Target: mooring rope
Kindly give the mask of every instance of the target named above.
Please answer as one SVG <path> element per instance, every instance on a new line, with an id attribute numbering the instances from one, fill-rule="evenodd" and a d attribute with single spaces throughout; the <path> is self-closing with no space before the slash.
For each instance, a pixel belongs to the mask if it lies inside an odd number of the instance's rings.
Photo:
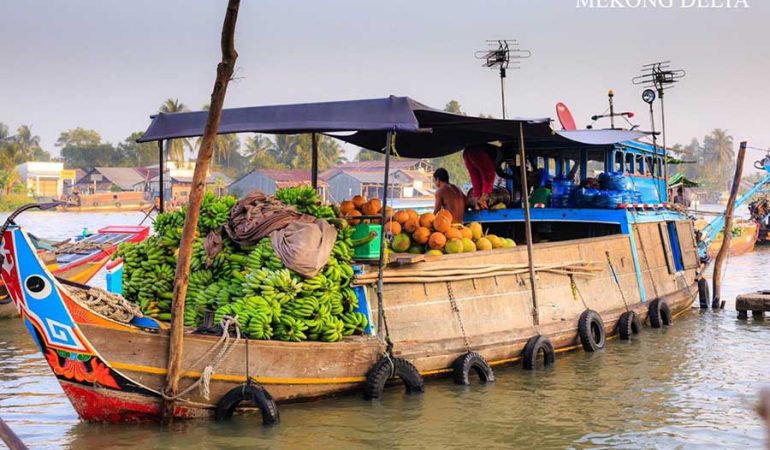
<path id="1" fill-rule="evenodd" d="M 143 317 L 140 307 L 121 296 L 96 287 L 85 289 L 73 287 L 68 287 L 68 292 L 73 299 L 97 313 L 110 319 L 123 323 L 128 323 L 136 317 Z"/>

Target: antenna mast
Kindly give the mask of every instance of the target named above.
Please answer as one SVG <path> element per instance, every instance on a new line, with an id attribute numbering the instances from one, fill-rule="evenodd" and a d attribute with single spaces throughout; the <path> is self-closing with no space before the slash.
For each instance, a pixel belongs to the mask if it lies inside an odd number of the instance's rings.
<path id="1" fill-rule="evenodd" d="M 519 49 L 517 41 L 508 39 L 506 40 L 487 40 L 488 49 L 475 52 L 475 58 L 485 61 L 481 67 L 494 68 L 499 68 L 501 92 L 502 114 L 503 119 L 506 119 L 505 96 L 505 87 L 504 83 L 507 73 L 507 69 L 520 69 L 520 64 L 519 59 L 525 59 L 531 57 L 531 51 Z"/>
<path id="2" fill-rule="evenodd" d="M 666 128 L 664 102 L 664 93 L 667 89 L 671 89 L 677 83 L 687 75 L 685 70 L 671 68 L 671 61 L 661 61 L 642 66 L 642 74 L 632 79 L 633 84 L 656 89 L 660 101 L 661 121 L 664 155 L 664 175 L 667 186 L 668 181 L 667 158 Z"/>

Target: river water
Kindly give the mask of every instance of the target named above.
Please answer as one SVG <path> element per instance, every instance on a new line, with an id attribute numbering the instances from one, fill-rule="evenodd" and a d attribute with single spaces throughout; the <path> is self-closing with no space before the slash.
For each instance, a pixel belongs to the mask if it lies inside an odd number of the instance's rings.
<path id="1" fill-rule="evenodd" d="M 258 416 L 239 417 L 228 423 L 197 421 L 177 423 L 165 430 L 153 424 L 119 426 L 81 423 L 19 320 L 0 321 L 0 415 L 31 448 L 70 448 L 77 449 L 122 448 L 130 449 L 161 448 L 420 448 L 457 447 L 480 448 L 760 448 L 766 445 L 765 431 L 753 409 L 759 389 L 770 384 L 770 359 L 767 351 L 770 340 L 770 321 L 737 321 L 732 299 L 739 293 L 768 288 L 764 271 L 770 261 L 770 248 L 758 247 L 754 253 L 729 259 L 723 289 L 727 307 L 719 312 L 693 310 L 676 319 L 673 326 L 659 331 L 647 328 L 630 343 L 611 339 L 604 351 L 590 355 L 581 351 L 558 355 L 554 369 L 530 373 L 513 366 L 496 369 L 497 382 L 486 386 L 457 387 L 448 379 L 429 380 L 424 395 L 406 396 L 401 389 L 390 389 L 382 402 L 366 402 L 358 395 L 280 407 L 281 424 L 270 428 L 263 427 Z M 85 224 L 92 229 L 109 224 L 137 224 L 142 214 L 92 214 L 30 213 L 18 221 L 40 237 L 63 238 L 80 232 Z M 93 284 L 103 285 L 105 279 L 99 274 Z"/>

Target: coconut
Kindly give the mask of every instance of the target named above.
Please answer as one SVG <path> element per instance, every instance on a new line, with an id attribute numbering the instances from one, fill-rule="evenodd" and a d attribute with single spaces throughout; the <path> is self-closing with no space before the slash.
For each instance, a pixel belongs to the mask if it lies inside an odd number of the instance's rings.
<path id="1" fill-rule="evenodd" d="M 462 235 L 463 240 L 464 239 L 473 239 L 473 234 L 471 230 L 467 227 L 463 226 L 462 225 L 459 229 Z"/>
<path id="2" fill-rule="evenodd" d="M 475 252 L 476 250 L 476 246 L 472 239 L 468 238 L 463 238 L 462 241 L 463 248 L 463 252 Z"/>
<path id="3" fill-rule="evenodd" d="M 415 210 L 411 209 L 407 209 L 406 211 L 409 216 L 409 220 L 413 220 L 419 223 L 419 216 L 417 212 Z"/>
<path id="4" fill-rule="evenodd" d="M 352 201 L 348 200 L 341 202 L 339 209 L 341 217 L 345 217 L 345 215 L 352 211 L 356 209 L 355 205 Z"/>
<path id="5" fill-rule="evenodd" d="M 447 237 L 447 239 L 461 239 L 463 238 L 462 233 L 459 229 L 455 228 L 450 228 L 444 233 Z"/>
<path id="6" fill-rule="evenodd" d="M 419 223 L 417 219 L 413 219 L 411 218 L 405 222 L 403 226 L 404 231 L 410 233 L 414 233 L 419 227 Z"/>
<path id="7" fill-rule="evenodd" d="M 351 200 L 357 209 L 361 210 L 361 209 L 366 202 L 366 200 L 363 196 L 359 195 L 355 195 Z"/>
<path id="8" fill-rule="evenodd" d="M 469 228 L 472 234 L 472 239 L 477 240 L 483 237 L 483 230 L 481 224 L 477 222 L 472 222 L 474 223 L 469 224 L 468 228 Z"/>
<path id="9" fill-rule="evenodd" d="M 382 205 L 378 199 L 371 199 L 363 205 L 361 209 L 363 214 L 372 216 L 378 214 Z"/>
<path id="10" fill-rule="evenodd" d="M 426 252 L 425 255 L 432 256 L 439 256 L 443 255 L 443 252 L 440 250 L 435 249 L 431 249 Z"/>
<path id="11" fill-rule="evenodd" d="M 414 241 L 420 244 L 427 244 L 430 237 L 431 233 L 430 229 L 425 227 L 419 227 L 413 234 Z"/>
<path id="12" fill-rule="evenodd" d="M 437 232 L 433 232 L 430 236 L 428 243 L 430 248 L 438 250 L 443 249 L 446 243 L 446 237 L 443 233 Z"/>
<path id="13" fill-rule="evenodd" d="M 424 250 L 424 248 L 422 245 L 414 244 L 412 245 L 411 245 L 408 251 L 408 253 L 413 254 L 422 254 Z"/>
<path id="14" fill-rule="evenodd" d="M 478 251 L 490 250 L 493 248 L 492 243 L 487 238 L 483 237 L 476 241 L 476 247 Z"/>
<path id="15" fill-rule="evenodd" d="M 434 220 L 433 225 L 434 229 L 438 232 L 442 232 L 443 233 L 450 229 L 452 224 L 452 215 L 449 211 L 441 209 L 443 210 L 439 211 Z"/>
<path id="16" fill-rule="evenodd" d="M 402 229 L 401 225 L 397 222 L 393 221 L 388 221 L 385 226 L 385 233 L 393 235 L 397 235 L 401 233 Z"/>
<path id="17" fill-rule="evenodd" d="M 402 225 L 406 223 L 409 219 L 409 214 L 404 210 L 399 210 L 393 215 L 393 219 Z"/>
<path id="18" fill-rule="evenodd" d="M 447 243 L 445 248 L 446 253 L 451 254 L 458 253 L 462 253 L 464 247 L 461 239 L 450 239 Z"/>
<path id="19" fill-rule="evenodd" d="M 360 211 L 359 211 L 355 209 L 346 214 L 345 218 L 348 220 L 351 225 L 355 225 L 359 224 L 361 220 L 355 218 L 362 215 Z"/>
<path id="20" fill-rule="evenodd" d="M 411 245 L 411 241 L 409 235 L 404 233 L 400 233 L 393 238 L 391 245 L 392 249 L 396 252 L 402 253 L 408 251 Z"/>
<path id="21" fill-rule="evenodd" d="M 503 246 L 503 244 L 502 239 L 497 236 L 493 234 L 490 234 L 486 236 L 487 238 L 495 249 L 504 247 Z"/>
<path id="22" fill-rule="evenodd" d="M 435 219 L 435 215 L 432 213 L 423 213 L 419 218 L 419 220 L 420 226 L 425 227 L 429 229 L 431 228 Z"/>
<path id="23" fill-rule="evenodd" d="M 510 238 L 506 238 L 505 240 L 507 241 L 509 249 L 510 248 L 516 247 L 516 244 L 514 240 Z"/>

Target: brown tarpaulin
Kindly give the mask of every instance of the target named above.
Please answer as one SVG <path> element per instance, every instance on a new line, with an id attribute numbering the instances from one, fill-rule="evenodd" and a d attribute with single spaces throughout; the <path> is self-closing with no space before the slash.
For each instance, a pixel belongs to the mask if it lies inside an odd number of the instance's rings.
<path id="1" fill-rule="evenodd" d="M 267 236 L 274 231 L 282 228 L 294 222 L 315 222 L 315 217 L 299 213 L 292 207 L 284 204 L 274 197 L 265 194 L 258 190 L 254 190 L 240 200 L 231 210 L 229 220 L 224 227 L 229 237 L 235 242 L 243 246 L 255 245 L 258 241 Z"/>
<path id="2" fill-rule="evenodd" d="M 323 219 L 318 219 L 314 223 L 300 222 L 294 222 L 279 230 L 272 232 L 270 236 L 273 248 L 285 266 L 303 276 L 312 277 L 318 274 L 328 261 L 337 237 L 336 229 Z"/>

